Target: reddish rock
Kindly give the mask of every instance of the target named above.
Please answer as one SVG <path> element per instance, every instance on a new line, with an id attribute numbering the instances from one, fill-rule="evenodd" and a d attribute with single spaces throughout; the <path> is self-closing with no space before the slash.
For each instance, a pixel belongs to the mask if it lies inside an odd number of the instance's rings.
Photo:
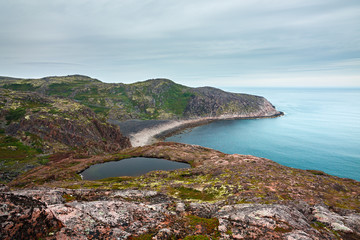
<path id="1" fill-rule="evenodd" d="M 58 230 L 63 227 L 62 223 L 54 216 L 50 210 L 46 208 L 45 204 L 28 196 L 15 195 L 10 193 L 0 193 L 0 222 L 1 226 L 0 231 L 0 239 L 38 239 L 47 236 L 53 232 Z"/>
<path id="2" fill-rule="evenodd" d="M 51 239 L 130 239 L 143 234 L 149 234 L 155 239 L 182 239 L 188 235 L 200 234 L 210 236 L 218 236 L 222 239 L 285 239 L 289 240 L 326 239 L 359 239 L 360 215 L 352 211 L 335 212 L 325 206 L 318 205 L 312 206 L 307 204 L 294 202 L 290 205 L 272 204 L 242 204 L 224 205 L 224 202 L 210 203 L 190 203 L 159 197 L 159 193 L 152 191 L 131 190 L 103 191 L 84 190 L 48 189 L 41 189 L 25 190 L 1 194 L 1 239 L 36 239 L 40 237 Z M 210 218 L 219 220 L 219 226 L 214 229 L 207 229 L 202 221 Z M 197 223 L 189 226 L 189 216 L 197 216 Z M 75 200 L 66 203 L 65 194 L 73 196 Z M 97 200 L 76 201 L 80 198 Z M 46 204 L 34 199 L 43 199 Z M 55 195 L 51 198 L 46 196 Z"/>

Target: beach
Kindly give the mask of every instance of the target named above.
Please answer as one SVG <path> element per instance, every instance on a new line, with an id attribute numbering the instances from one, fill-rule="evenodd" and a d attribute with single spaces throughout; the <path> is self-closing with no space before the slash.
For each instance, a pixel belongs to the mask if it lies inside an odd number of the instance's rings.
<path id="1" fill-rule="evenodd" d="M 118 125 L 125 136 L 128 136 L 130 140 L 133 147 L 143 146 L 155 143 L 180 132 L 186 129 L 210 123 L 211 122 L 219 120 L 249 119 L 260 118 L 269 118 L 281 116 L 284 114 L 281 111 L 276 114 L 267 116 L 250 116 L 252 117 L 241 115 L 223 115 L 216 117 L 205 117 L 192 119 L 180 120 L 132 120 L 121 122 L 111 121 L 111 123 Z"/>

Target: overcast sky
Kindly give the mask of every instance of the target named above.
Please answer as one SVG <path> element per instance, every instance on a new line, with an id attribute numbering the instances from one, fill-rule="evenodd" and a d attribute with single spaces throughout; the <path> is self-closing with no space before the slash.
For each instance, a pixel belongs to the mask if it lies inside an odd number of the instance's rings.
<path id="1" fill-rule="evenodd" d="M 70 1 L 58 0 L 0 0 L 0 75 L 31 78 L 58 75 L 81 74 L 96 78 L 105 82 L 122 82 L 127 83 L 160 77 L 167 78 L 186 85 L 193 86 L 213 85 L 218 87 L 225 86 L 360 86 L 360 0 L 195 0 L 74 0 Z"/>

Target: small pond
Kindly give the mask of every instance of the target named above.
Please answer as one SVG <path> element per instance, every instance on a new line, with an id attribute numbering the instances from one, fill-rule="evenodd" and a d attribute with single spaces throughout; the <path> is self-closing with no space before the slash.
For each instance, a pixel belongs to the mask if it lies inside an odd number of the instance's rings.
<path id="1" fill-rule="evenodd" d="M 108 162 L 99 164 L 93 165 L 87 169 L 80 173 L 84 180 L 97 180 L 110 177 L 129 176 L 138 176 L 154 170 L 173 170 L 183 168 L 190 168 L 190 164 L 172 161 L 163 159 L 153 158 L 138 157 L 136 158 L 130 158 L 117 161 Z"/>

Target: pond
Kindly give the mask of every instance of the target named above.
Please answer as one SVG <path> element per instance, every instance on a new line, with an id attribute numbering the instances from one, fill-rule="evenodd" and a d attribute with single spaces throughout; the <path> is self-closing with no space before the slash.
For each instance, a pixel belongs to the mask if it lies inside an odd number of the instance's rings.
<path id="1" fill-rule="evenodd" d="M 136 157 L 138 158 L 131 158 L 115 161 L 98 164 L 92 166 L 80 173 L 84 180 L 97 180 L 110 177 L 129 176 L 138 176 L 154 170 L 172 170 L 191 167 L 189 164 L 162 159 L 154 158 Z"/>

